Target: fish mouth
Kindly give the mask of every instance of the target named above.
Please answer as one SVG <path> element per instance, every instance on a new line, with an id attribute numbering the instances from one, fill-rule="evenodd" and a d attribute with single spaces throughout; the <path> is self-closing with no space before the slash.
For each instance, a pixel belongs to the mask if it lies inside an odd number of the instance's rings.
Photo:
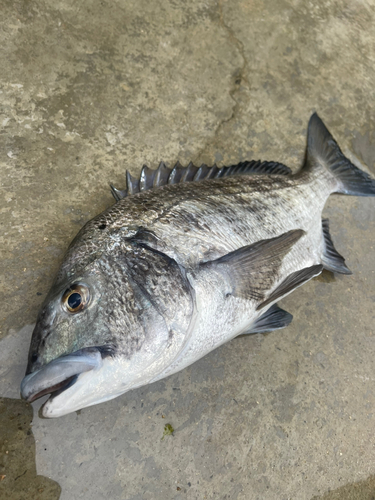
<path id="1" fill-rule="evenodd" d="M 47 394 L 51 394 L 49 400 L 57 396 L 75 384 L 80 374 L 100 368 L 102 363 L 102 356 L 100 350 L 96 347 L 89 347 L 77 351 L 68 355 L 62 356 L 52 361 L 40 369 L 25 376 L 21 384 L 21 397 L 28 402 L 32 402 Z"/>
<path id="2" fill-rule="evenodd" d="M 35 394 L 32 394 L 26 398 L 25 398 L 27 402 L 33 402 L 38 399 L 48 394 L 52 397 L 61 393 L 66 389 L 72 386 L 76 381 L 79 375 L 74 375 L 69 377 L 65 380 L 50 387 L 48 387 Z"/>

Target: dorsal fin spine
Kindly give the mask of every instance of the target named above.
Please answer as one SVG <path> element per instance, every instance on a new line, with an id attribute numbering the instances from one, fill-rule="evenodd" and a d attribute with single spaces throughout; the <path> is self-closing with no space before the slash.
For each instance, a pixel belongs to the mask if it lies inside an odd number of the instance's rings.
<path id="1" fill-rule="evenodd" d="M 128 195 L 130 195 L 135 194 L 139 192 L 139 179 L 132 177 L 132 176 L 127 170 L 126 174 L 127 184 L 127 191 Z"/>
<path id="2" fill-rule="evenodd" d="M 164 162 L 161 162 L 156 170 L 152 169 L 145 165 L 143 167 L 139 178 L 134 177 L 127 171 L 126 175 L 127 185 L 127 189 L 123 190 L 111 187 L 112 194 L 117 202 L 128 195 L 132 195 L 149 189 L 163 186 L 169 184 L 174 184 L 184 182 L 193 182 L 208 179 L 216 179 L 236 175 L 258 174 L 281 175 L 287 175 L 291 174 L 291 170 L 283 164 L 272 162 L 262 162 L 258 160 L 242 162 L 236 165 L 226 166 L 219 168 L 215 165 L 209 168 L 206 164 L 202 164 L 199 168 L 191 162 L 185 168 L 178 162 L 174 165 L 173 169 L 169 169 Z"/>
<path id="3" fill-rule="evenodd" d="M 153 187 L 158 187 L 167 183 L 169 175 L 170 175 L 171 171 L 172 170 L 168 168 L 164 162 L 160 162 L 160 163 L 155 174 Z"/>

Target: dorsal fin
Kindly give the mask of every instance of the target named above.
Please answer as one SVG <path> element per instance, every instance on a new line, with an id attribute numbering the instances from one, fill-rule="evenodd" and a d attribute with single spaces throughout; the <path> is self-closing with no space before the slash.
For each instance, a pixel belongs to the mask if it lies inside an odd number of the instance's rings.
<path id="1" fill-rule="evenodd" d="M 111 190 L 116 202 L 129 195 L 135 194 L 148 189 L 155 188 L 169 184 L 174 184 L 184 182 L 200 181 L 206 179 L 218 178 L 236 175 L 260 174 L 271 175 L 287 175 L 291 174 L 291 170 L 286 166 L 280 163 L 274 162 L 264 162 L 252 160 L 239 163 L 239 164 L 219 168 L 215 165 L 210 167 L 203 163 L 199 168 L 191 162 L 184 168 L 178 161 L 171 170 L 162 161 L 156 170 L 151 169 L 144 164 L 139 179 L 131 176 L 129 172 L 126 172 L 127 188 L 123 190 L 118 189 L 111 185 Z"/>
<path id="2" fill-rule="evenodd" d="M 168 178 L 167 184 L 176 184 L 180 182 L 183 176 L 185 168 L 178 162 L 177 162 L 173 168 Z M 158 186 L 153 186 L 156 187 Z"/>
<path id="3" fill-rule="evenodd" d="M 149 189 L 153 187 L 154 180 L 157 170 L 150 169 L 147 165 L 143 165 L 140 176 L 139 183 L 139 190 L 142 191 Z"/>
<path id="4" fill-rule="evenodd" d="M 140 180 L 134 177 L 127 171 L 126 173 L 127 187 L 127 194 L 129 195 L 138 193 L 140 190 Z"/>

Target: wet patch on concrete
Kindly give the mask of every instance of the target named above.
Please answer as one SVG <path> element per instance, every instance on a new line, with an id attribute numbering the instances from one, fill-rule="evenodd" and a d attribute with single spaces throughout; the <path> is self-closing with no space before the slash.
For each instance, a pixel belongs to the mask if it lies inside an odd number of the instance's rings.
<path id="1" fill-rule="evenodd" d="M 33 416 L 33 409 L 31 405 L 20 400 L 5 398 L 0 398 L 0 497 L 9 500 L 28 500 L 32 499 L 45 500 L 59 500 L 61 489 L 57 482 L 36 473 L 35 452 L 35 441 L 31 427 Z"/>

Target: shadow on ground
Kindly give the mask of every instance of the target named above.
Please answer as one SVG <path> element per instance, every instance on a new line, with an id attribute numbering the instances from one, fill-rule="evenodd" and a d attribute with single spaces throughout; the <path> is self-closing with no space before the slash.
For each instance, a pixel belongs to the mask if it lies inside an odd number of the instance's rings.
<path id="1" fill-rule="evenodd" d="M 53 480 L 36 474 L 35 451 L 35 440 L 31 428 L 31 424 L 33 417 L 33 410 L 31 405 L 20 400 L 5 398 L 0 398 L 0 419 L 2 423 L 0 427 L 0 497 L 9 500 L 28 500 L 32 498 L 40 500 L 58 500 L 61 492 L 60 486 Z"/>
<path id="2" fill-rule="evenodd" d="M 337 489 L 333 491 L 328 492 L 322 496 L 315 496 L 310 500 L 375 500 L 375 476 L 371 476 L 367 479 L 356 483 L 346 485 Z"/>

